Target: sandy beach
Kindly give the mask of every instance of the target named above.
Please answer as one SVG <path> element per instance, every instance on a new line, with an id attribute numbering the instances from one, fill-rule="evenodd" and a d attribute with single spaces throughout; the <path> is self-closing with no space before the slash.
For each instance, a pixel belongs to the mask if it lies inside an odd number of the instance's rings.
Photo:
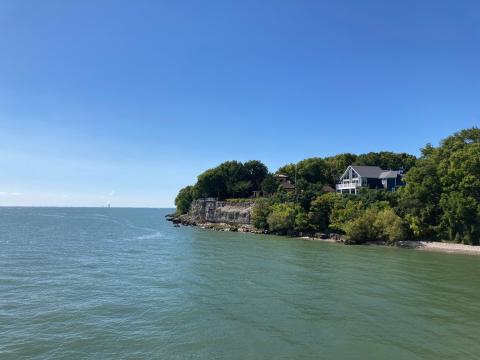
<path id="1" fill-rule="evenodd" d="M 476 246 L 460 244 L 441 242 L 410 241 L 398 242 L 397 246 L 400 247 L 410 249 L 414 249 L 426 251 L 432 251 L 450 253 L 456 253 L 474 255 L 480 255 L 480 246 Z M 322 239 L 306 237 L 301 237 L 302 239 L 335 243 L 339 243 L 339 241 L 332 239 Z"/>
<path id="2" fill-rule="evenodd" d="M 452 253 L 459 253 L 475 255 L 480 255 L 480 246 L 476 246 L 459 244 L 450 243 L 434 242 L 419 242 L 418 249 L 428 251 L 436 251 Z"/>

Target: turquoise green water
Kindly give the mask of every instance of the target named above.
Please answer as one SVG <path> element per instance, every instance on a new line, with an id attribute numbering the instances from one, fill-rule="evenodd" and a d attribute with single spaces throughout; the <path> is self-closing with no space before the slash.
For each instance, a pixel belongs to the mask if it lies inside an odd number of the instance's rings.
<path id="1" fill-rule="evenodd" d="M 168 210 L 136 209 L 55 209 L 1 208 L 0 216 L 0 359 L 404 359 L 478 359 L 480 355 L 480 257 L 372 247 L 353 247 L 269 236 L 214 232 L 192 228 L 175 228 L 163 219 Z"/>

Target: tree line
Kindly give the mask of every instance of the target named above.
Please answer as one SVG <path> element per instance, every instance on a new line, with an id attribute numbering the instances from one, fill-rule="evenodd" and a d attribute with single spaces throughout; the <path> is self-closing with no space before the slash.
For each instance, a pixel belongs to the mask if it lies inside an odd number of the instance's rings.
<path id="1" fill-rule="evenodd" d="M 296 178 L 296 192 L 285 192 L 264 164 L 259 161 L 240 162 L 230 161 L 208 170 L 199 176 L 195 185 L 182 189 L 176 199 L 177 213 L 186 213 L 193 199 L 215 197 L 221 199 L 249 197 L 254 190 L 261 190 L 269 196 L 257 200 L 252 215 L 254 227 L 274 233 L 293 235 L 301 233 L 344 233 L 348 242 L 355 243 L 379 240 L 389 243 L 407 239 L 440 241 L 445 240 L 468 244 L 479 244 L 480 234 L 480 131 L 477 127 L 457 132 L 443 140 L 436 148 L 429 143 L 422 149 L 420 158 L 405 153 L 375 152 L 359 155 L 346 153 L 324 158 L 310 158 L 280 167 L 276 173 L 286 174 L 292 182 Z M 383 190 L 363 189 L 358 196 L 324 192 L 324 185 L 334 186 L 348 165 L 359 165 L 378 166 L 384 169 L 404 169 L 406 185 L 393 192 Z"/>

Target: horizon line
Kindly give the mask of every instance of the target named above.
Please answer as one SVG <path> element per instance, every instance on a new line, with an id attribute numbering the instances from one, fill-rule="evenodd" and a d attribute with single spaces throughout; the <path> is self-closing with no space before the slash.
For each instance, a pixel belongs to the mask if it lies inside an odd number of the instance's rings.
<path id="1" fill-rule="evenodd" d="M 0 208 L 84 208 L 107 209 L 175 209 L 175 207 L 144 207 L 124 206 L 111 207 L 103 206 L 71 206 L 39 205 L 0 205 Z"/>

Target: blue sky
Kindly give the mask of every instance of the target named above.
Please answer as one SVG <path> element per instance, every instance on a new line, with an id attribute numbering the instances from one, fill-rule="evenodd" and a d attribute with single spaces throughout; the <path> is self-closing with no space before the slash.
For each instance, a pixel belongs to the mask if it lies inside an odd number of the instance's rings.
<path id="1" fill-rule="evenodd" d="M 325 156 L 343 152 L 361 153 L 371 151 L 389 150 L 416 154 L 428 142 L 435 143 L 456 130 L 480 124 L 480 3 L 476 1 L 254 1 L 113 1 L 103 0 L 53 1 L 1 0 L 0 8 L 0 205 L 104 206 L 110 200 L 114 206 L 170 207 L 179 188 L 194 182 L 198 173 L 225 160 L 262 159 L 272 171 L 283 164 L 314 156 Z"/>

